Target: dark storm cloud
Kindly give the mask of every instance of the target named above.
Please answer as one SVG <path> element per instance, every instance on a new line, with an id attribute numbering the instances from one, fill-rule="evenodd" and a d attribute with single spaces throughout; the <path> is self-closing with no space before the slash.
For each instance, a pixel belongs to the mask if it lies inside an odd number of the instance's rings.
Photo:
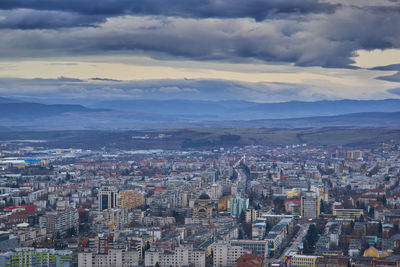
<path id="1" fill-rule="evenodd" d="M 371 68 L 369 69 L 373 70 L 378 70 L 387 71 L 396 70 L 400 71 L 400 64 L 390 64 L 392 65 L 382 66 Z"/>
<path id="2" fill-rule="evenodd" d="M 245 2 L 237 0 L 168 1 L 162 0 L 117 1 L 109 0 L 91 1 L 37 0 L 7 0 L 0 3 L 0 29 L 0 57 L 30 57 L 99 55 L 117 53 L 128 55 L 139 54 L 160 59 L 221 60 L 229 62 L 248 62 L 256 60 L 266 62 L 293 63 L 299 66 L 343 67 L 352 68 L 353 58 L 358 49 L 371 49 L 400 48 L 400 13 L 397 8 L 340 6 L 311 0 L 274 0 L 270 1 L 250 0 Z M 20 31 L 13 29 L 25 29 Z"/>
<path id="3" fill-rule="evenodd" d="M 89 80 L 98 81 L 107 81 L 116 82 L 120 82 L 123 80 L 112 79 L 106 78 L 102 78 L 94 77 L 96 78 L 92 78 Z"/>
<path id="4" fill-rule="evenodd" d="M 68 12 L 54 11 L 42 10 L 20 9 L 6 11 L 4 10 L 0 10 L 0 28 L 13 29 L 20 29 L 24 30 L 31 29 L 54 29 L 76 27 L 93 27 L 100 23 L 105 21 L 106 17 L 95 15 L 85 15 Z"/>
<path id="5" fill-rule="evenodd" d="M 376 79 L 388 81 L 393 82 L 400 82 L 400 71 L 392 75 L 386 76 L 381 76 L 376 78 Z"/>
<path id="6" fill-rule="evenodd" d="M 245 1 L 239 0 L 220 0 L 216 1 L 210 0 L 133 0 L 67 0 L 2 0 L 0 4 L 0 9 L 16 9 L 20 8 L 39 10 L 67 11 L 80 14 L 91 15 L 117 16 L 122 15 L 153 15 L 203 18 L 241 18 L 246 17 L 253 18 L 257 20 L 263 20 L 271 13 L 310 13 L 333 12 L 338 5 L 327 3 L 322 3 L 317 0 L 249 0 Z"/>
<path id="7" fill-rule="evenodd" d="M 400 88 L 394 88 L 387 90 L 388 92 L 396 95 L 400 95 Z"/>

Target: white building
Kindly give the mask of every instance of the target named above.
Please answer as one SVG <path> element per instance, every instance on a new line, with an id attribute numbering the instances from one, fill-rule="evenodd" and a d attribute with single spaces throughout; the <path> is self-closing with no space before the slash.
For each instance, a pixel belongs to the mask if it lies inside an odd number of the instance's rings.
<path id="1" fill-rule="evenodd" d="M 231 216 L 236 218 L 240 217 L 241 213 L 248 209 L 249 205 L 249 199 L 247 198 L 243 198 L 237 195 L 236 195 L 228 200 L 228 211 L 231 215 Z"/>
<path id="2" fill-rule="evenodd" d="M 239 246 L 231 245 L 231 243 L 227 242 L 219 242 L 213 244 L 213 266 L 215 267 L 236 266 L 236 260 L 240 257 L 245 254 L 245 250 L 243 247 Z"/>
<path id="3" fill-rule="evenodd" d="M 47 212 L 46 215 L 47 220 L 46 224 L 47 232 L 51 234 L 55 234 L 59 233 L 62 235 L 66 233 L 68 229 L 74 228 L 77 233 L 79 226 L 79 216 L 78 211 L 76 208 L 69 206 L 63 210 L 51 212 Z"/>
<path id="4" fill-rule="evenodd" d="M 214 183 L 211 187 L 209 196 L 210 194 L 211 199 L 216 200 L 218 200 L 222 195 L 222 189 L 221 185 Z"/>
<path id="5" fill-rule="evenodd" d="M 95 266 L 99 267 L 114 266 L 131 267 L 135 266 L 139 266 L 139 253 L 136 251 L 126 251 L 119 249 L 112 249 L 106 254 L 81 253 L 78 254 L 78 266 L 83 267 L 90 267 Z"/>
<path id="6" fill-rule="evenodd" d="M 145 256 L 145 266 L 154 266 L 158 263 L 162 267 L 167 267 L 172 266 L 177 267 L 188 266 L 191 264 L 197 267 L 205 267 L 205 251 L 193 249 L 193 246 L 181 246 L 172 251 L 168 251 L 160 249 L 156 250 L 149 249 L 151 250 L 146 251 Z"/>

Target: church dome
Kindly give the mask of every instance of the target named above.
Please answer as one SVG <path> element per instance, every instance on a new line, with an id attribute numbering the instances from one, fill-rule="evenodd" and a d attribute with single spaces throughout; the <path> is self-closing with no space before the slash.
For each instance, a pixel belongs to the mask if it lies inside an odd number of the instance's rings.
<path id="1" fill-rule="evenodd" d="M 203 200 L 210 199 L 209 195 L 205 193 L 204 193 L 200 195 L 199 198 L 200 199 L 205 199 Z"/>

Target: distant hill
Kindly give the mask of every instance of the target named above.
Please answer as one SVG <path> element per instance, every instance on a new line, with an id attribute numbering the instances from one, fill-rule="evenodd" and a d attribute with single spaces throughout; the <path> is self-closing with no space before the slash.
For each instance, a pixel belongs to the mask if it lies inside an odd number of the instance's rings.
<path id="1" fill-rule="evenodd" d="M 60 115 L 65 113 L 74 112 L 90 112 L 109 111 L 105 109 L 90 109 L 80 105 L 76 105 L 60 104 L 50 105 L 35 103 L 28 103 L 24 102 L 20 103 L 0 103 L 0 119 L 35 119 L 39 117 L 48 116 L 53 116 Z"/>
<path id="2" fill-rule="evenodd" d="M 200 123 L 197 124 L 198 127 L 224 127 L 231 128 L 229 127 L 240 128 L 292 128 L 315 127 L 334 127 L 338 126 L 355 127 L 353 126 L 362 127 L 396 127 L 400 126 L 400 112 L 366 112 L 362 113 L 355 113 L 342 115 L 332 116 L 305 117 L 301 118 L 279 119 L 249 120 L 239 120 L 216 122 L 212 121 Z"/>
<path id="3" fill-rule="evenodd" d="M 244 101 L 207 101 L 185 100 L 141 100 L 113 100 L 100 102 L 90 106 L 93 108 L 104 108 L 132 112 L 139 112 L 156 114 L 171 115 L 184 118 L 201 119 L 224 120 L 239 119 L 243 120 L 258 119 L 270 119 L 293 118 L 321 116 L 331 116 L 351 113 L 370 112 L 400 112 L 400 99 L 372 100 L 340 100 L 324 101 L 306 102 L 296 101 L 277 103 L 260 103 Z"/>
<path id="4" fill-rule="evenodd" d="M 323 100 L 325 101 L 305 102 L 295 101 L 279 103 L 270 103 L 260 104 L 252 107 L 241 109 L 245 112 L 253 111 L 260 112 L 266 115 L 273 115 L 273 117 L 278 118 L 310 117 L 319 116 L 331 116 L 351 113 L 372 112 L 400 112 L 400 99 L 388 99 L 384 100 L 339 100 L 331 101 Z"/>
<path id="5" fill-rule="evenodd" d="M 222 101 L 218 102 L 204 101 L 170 100 L 166 101 L 138 100 L 121 102 L 121 106 L 111 101 L 96 108 L 97 104 L 90 109 L 81 105 L 55 104 L 51 105 L 36 103 L 0 103 L 0 131 L 7 131 L 7 129 L 60 130 L 92 129 L 97 130 L 128 130 L 206 127 L 221 128 L 291 128 L 344 126 L 379 127 L 393 127 L 400 126 L 400 100 L 390 99 L 377 101 L 358 101 L 352 100 L 305 102 L 294 102 L 263 104 L 243 101 Z M 361 110 L 361 112 L 351 112 L 355 110 Z"/>
<path id="6" fill-rule="evenodd" d="M 237 109 L 242 109 L 252 107 L 258 105 L 257 103 L 244 101 L 215 101 L 189 100 L 157 100 L 140 99 L 136 100 L 114 100 L 99 102 L 89 107 L 96 108 L 107 108 L 117 110 L 132 112 L 138 112 L 168 115 L 172 115 L 180 117 L 201 118 L 214 118 L 223 117 L 230 114 Z"/>

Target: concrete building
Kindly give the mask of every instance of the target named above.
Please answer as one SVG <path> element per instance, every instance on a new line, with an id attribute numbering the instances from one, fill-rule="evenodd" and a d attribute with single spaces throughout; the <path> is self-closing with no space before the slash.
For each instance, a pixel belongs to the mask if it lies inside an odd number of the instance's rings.
<path id="1" fill-rule="evenodd" d="M 17 248 L 12 252 L 7 252 L 0 255 L 0 266 L 22 266 L 26 267 L 35 266 L 62 267 L 73 267 L 73 260 L 72 251 L 64 250 L 44 249 L 46 248 L 40 249 L 25 247 L 23 248 Z"/>
<path id="2" fill-rule="evenodd" d="M 253 223 L 257 218 L 261 217 L 262 212 L 260 211 L 262 210 L 248 209 L 247 209 L 245 214 L 246 215 L 245 217 L 246 223 Z"/>
<path id="3" fill-rule="evenodd" d="M 59 233 L 62 235 L 66 234 L 67 230 L 74 228 L 77 233 L 79 226 L 79 214 L 77 209 L 73 207 L 68 207 L 63 210 L 51 212 L 47 212 L 46 214 L 47 220 L 46 224 L 47 232 L 48 233 L 55 235 Z"/>
<path id="4" fill-rule="evenodd" d="M 144 197 L 143 193 L 138 191 L 132 190 L 126 190 L 128 191 L 123 191 L 118 194 L 117 201 L 117 207 L 120 208 L 127 208 L 129 211 L 137 208 L 144 205 Z"/>
<path id="5" fill-rule="evenodd" d="M 362 209 L 334 209 L 333 211 L 333 215 L 335 215 L 337 219 L 344 220 L 352 220 L 354 221 L 359 219 L 362 214 L 363 216 L 364 212 Z"/>
<path id="6" fill-rule="evenodd" d="M 240 257 L 245 254 L 245 250 L 242 246 L 232 245 L 231 243 L 227 242 L 219 242 L 213 244 L 213 266 L 215 267 L 236 266 L 236 260 Z"/>
<path id="7" fill-rule="evenodd" d="M 292 218 L 284 218 L 270 230 L 265 239 L 268 243 L 268 252 L 271 253 L 281 248 L 283 242 L 286 237 L 292 233 L 294 226 L 294 219 Z"/>
<path id="8" fill-rule="evenodd" d="M 98 267 L 115 266 L 130 267 L 139 266 L 139 255 L 138 251 L 128 251 L 120 249 L 110 249 L 108 253 L 104 254 L 82 253 L 78 253 L 78 266 L 86 267 L 90 267 L 94 266 Z"/>
<path id="9" fill-rule="evenodd" d="M 198 267 L 205 267 L 205 250 L 195 250 L 192 246 L 189 245 L 177 247 L 172 251 L 160 249 L 151 249 L 145 252 L 145 266 L 154 266 L 158 263 L 160 267 L 165 267 L 174 266 L 179 267 L 188 266 L 192 265 Z"/>
<path id="10" fill-rule="evenodd" d="M 105 220 L 106 225 L 108 226 L 110 231 L 119 230 L 123 230 L 126 224 L 127 226 L 128 222 L 128 212 L 126 208 L 122 208 L 120 209 L 108 209 L 103 211 L 103 217 Z"/>
<path id="11" fill-rule="evenodd" d="M 301 217 L 304 219 L 316 219 L 319 215 L 319 203 L 318 198 L 310 195 L 305 195 L 307 196 L 302 196 L 301 201 Z"/>
<path id="12" fill-rule="evenodd" d="M 292 256 L 286 260 L 286 263 L 290 262 L 290 266 L 295 267 L 314 267 L 316 266 L 316 262 L 319 257 L 318 256 L 304 255 L 299 255 L 297 254 Z"/>
<path id="13" fill-rule="evenodd" d="M 268 251 L 268 242 L 265 240 L 231 240 L 232 241 L 230 243 L 234 246 L 240 246 L 244 249 L 249 250 L 251 250 L 253 254 L 262 255 L 266 254 Z"/>
<path id="14" fill-rule="evenodd" d="M 237 195 L 236 195 L 228 200 L 228 211 L 231 215 L 231 216 L 236 218 L 240 217 L 241 213 L 245 211 L 249 206 L 249 199 L 247 198 L 243 198 Z"/>
<path id="15" fill-rule="evenodd" d="M 267 222 L 265 218 L 258 218 L 257 221 L 256 219 L 252 225 L 252 239 L 255 240 L 263 240 L 266 233 L 266 230 Z"/>
<path id="16" fill-rule="evenodd" d="M 99 189 L 98 194 L 98 205 L 99 211 L 102 211 L 106 209 L 111 209 L 116 207 L 117 203 L 117 189 L 113 186 L 103 186 Z"/>
<path id="17" fill-rule="evenodd" d="M 221 197 L 222 193 L 222 188 L 218 183 L 217 185 L 216 183 L 212 185 L 210 191 L 210 195 L 211 199 L 216 200 L 217 200 Z"/>

